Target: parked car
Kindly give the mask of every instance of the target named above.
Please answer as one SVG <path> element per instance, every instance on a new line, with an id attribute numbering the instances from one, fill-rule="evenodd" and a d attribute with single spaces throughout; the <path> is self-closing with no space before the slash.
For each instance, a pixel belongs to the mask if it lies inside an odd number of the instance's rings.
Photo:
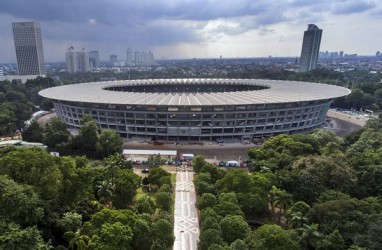
<path id="1" fill-rule="evenodd" d="M 144 173 L 149 173 L 150 172 L 148 168 L 144 168 L 146 169 L 142 169 L 141 172 Z"/>

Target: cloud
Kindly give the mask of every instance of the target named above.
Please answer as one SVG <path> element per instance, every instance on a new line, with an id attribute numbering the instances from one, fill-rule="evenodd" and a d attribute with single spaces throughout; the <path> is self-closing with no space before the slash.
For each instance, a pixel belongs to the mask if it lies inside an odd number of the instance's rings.
<path id="1" fill-rule="evenodd" d="M 339 15 L 348 14 L 359 13 L 367 11 L 372 9 L 376 7 L 375 3 L 371 1 L 353 0 L 351 1 L 346 1 L 346 2 L 334 5 L 332 11 L 333 14 L 341 14 Z"/>

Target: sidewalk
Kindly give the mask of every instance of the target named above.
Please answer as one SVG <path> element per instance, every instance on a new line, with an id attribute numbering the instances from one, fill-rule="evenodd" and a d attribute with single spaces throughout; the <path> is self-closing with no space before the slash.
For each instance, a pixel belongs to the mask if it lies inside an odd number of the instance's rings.
<path id="1" fill-rule="evenodd" d="M 198 211 L 196 207 L 196 195 L 194 186 L 193 181 L 194 172 L 192 171 L 192 167 L 181 166 L 177 168 L 175 195 L 174 222 L 174 233 L 175 239 L 173 249 L 176 250 L 197 250 L 197 243 L 199 238 L 199 234 Z"/>

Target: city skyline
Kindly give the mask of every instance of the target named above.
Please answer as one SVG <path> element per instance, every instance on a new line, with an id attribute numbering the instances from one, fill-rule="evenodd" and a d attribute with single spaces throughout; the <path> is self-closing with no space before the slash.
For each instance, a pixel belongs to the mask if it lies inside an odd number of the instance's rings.
<path id="1" fill-rule="evenodd" d="M 382 3 L 376 1 L 360 0 L 313 1 L 309 0 L 273 1 L 252 1 L 248 0 L 230 1 L 189 1 L 185 2 L 171 0 L 153 1 L 105 2 L 101 0 L 92 1 L 92 5 L 87 1 L 70 1 L 61 2 L 36 0 L 32 2 L 24 0 L 18 1 L 5 0 L 0 2 L 0 41 L 2 45 L 0 49 L 0 63 L 16 62 L 11 26 L 11 22 L 34 21 L 41 23 L 43 42 L 46 62 L 66 60 L 60 51 L 64 51 L 72 45 L 99 51 L 101 61 L 107 60 L 109 55 L 115 54 L 122 58 L 126 53 L 128 47 L 133 47 L 137 50 L 152 50 L 158 59 L 164 58 L 224 58 L 247 57 L 287 56 L 298 57 L 301 51 L 302 33 L 308 23 L 314 23 L 326 31 L 321 43 L 321 49 L 331 51 L 345 51 L 351 54 L 356 53 L 360 55 L 375 55 L 375 51 L 382 50 L 382 37 L 375 34 L 374 30 L 378 30 L 382 22 Z"/>

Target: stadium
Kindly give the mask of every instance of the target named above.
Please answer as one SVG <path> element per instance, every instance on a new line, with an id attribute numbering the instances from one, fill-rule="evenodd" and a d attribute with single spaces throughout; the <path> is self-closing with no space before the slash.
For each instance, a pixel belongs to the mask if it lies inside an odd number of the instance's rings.
<path id="1" fill-rule="evenodd" d="M 351 90 L 341 87 L 317 83 L 274 80 L 246 79 L 150 79 L 148 80 L 133 80 L 83 83 L 50 88 L 40 91 L 40 95 L 53 101 L 56 113 L 69 126 L 79 128 L 81 117 L 85 114 L 90 114 L 98 123 L 102 130 L 106 128 L 118 131 L 125 138 L 141 140 L 145 139 L 170 142 L 198 142 L 202 141 L 231 142 L 241 142 L 282 133 L 293 133 L 308 132 L 324 124 L 326 114 L 333 99 L 349 94 Z"/>

